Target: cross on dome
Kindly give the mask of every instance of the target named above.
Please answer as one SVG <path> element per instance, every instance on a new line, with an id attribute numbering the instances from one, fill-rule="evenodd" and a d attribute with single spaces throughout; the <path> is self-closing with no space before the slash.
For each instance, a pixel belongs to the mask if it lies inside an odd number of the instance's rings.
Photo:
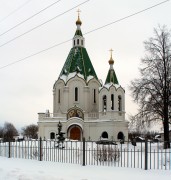
<path id="1" fill-rule="evenodd" d="M 76 25 L 80 25 L 80 27 L 82 23 L 80 19 L 80 11 L 81 13 L 80 9 L 77 10 L 78 14 L 78 18 L 76 22 Z"/>
<path id="2" fill-rule="evenodd" d="M 80 14 L 81 10 L 79 9 L 77 11 L 78 13 L 78 17 Z"/>

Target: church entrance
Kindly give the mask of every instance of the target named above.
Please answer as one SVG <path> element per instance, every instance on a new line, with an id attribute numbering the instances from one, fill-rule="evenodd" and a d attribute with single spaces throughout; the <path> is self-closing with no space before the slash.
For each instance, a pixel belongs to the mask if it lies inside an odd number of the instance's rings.
<path id="1" fill-rule="evenodd" d="M 81 131 L 82 132 L 80 127 L 78 125 L 74 125 L 70 127 L 69 130 L 68 135 L 70 139 L 75 140 L 81 140 L 82 135 Z"/>

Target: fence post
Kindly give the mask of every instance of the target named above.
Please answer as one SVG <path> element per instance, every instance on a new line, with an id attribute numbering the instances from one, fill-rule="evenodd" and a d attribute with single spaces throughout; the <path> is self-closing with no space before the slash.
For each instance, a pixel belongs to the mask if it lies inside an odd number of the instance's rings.
<path id="1" fill-rule="evenodd" d="M 12 157 L 11 156 L 11 144 L 9 139 L 8 146 L 9 144 L 8 153 L 8 158 Z"/>
<path id="2" fill-rule="evenodd" d="M 83 162 L 82 166 L 85 166 L 85 137 L 83 137 Z"/>
<path id="3" fill-rule="evenodd" d="M 145 139 L 145 170 L 149 169 L 148 168 L 148 141 L 146 137 Z"/>
<path id="4" fill-rule="evenodd" d="M 39 161 L 42 161 L 42 138 L 40 136 L 39 143 Z"/>

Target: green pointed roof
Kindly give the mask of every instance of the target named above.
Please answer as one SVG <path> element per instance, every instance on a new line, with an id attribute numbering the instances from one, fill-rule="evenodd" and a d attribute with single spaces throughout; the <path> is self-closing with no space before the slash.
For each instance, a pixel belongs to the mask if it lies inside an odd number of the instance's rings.
<path id="1" fill-rule="evenodd" d="M 78 19 L 76 22 L 77 29 L 74 35 L 73 42 L 73 46 L 70 51 L 68 56 L 63 67 L 59 76 L 59 78 L 63 75 L 64 75 L 68 76 L 69 74 L 74 72 L 79 73 L 83 76 L 86 81 L 88 77 L 88 76 L 92 76 L 98 80 L 98 78 L 95 71 L 90 59 L 87 52 L 85 47 L 84 46 L 84 40 L 82 32 L 80 27 L 82 23 L 80 19 L 79 14 L 80 11 L 78 11 Z"/>
<path id="2" fill-rule="evenodd" d="M 83 36 L 81 30 L 77 29 L 75 33 L 75 36 Z"/>
<path id="3" fill-rule="evenodd" d="M 115 84 L 119 84 L 116 74 L 114 70 L 115 69 L 109 69 L 105 83 L 106 84 L 111 83 Z"/>
<path id="4" fill-rule="evenodd" d="M 68 75 L 70 73 L 75 72 L 79 73 L 84 76 L 84 79 L 87 80 L 87 77 L 91 75 L 92 76 L 96 78 L 98 81 L 98 78 L 95 71 L 90 59 L 87 52 L 85 48 L 80 46 L 76 46 L 72 48 L 71 49 L 63 67 L 59 77 L 63 75 Z"/>

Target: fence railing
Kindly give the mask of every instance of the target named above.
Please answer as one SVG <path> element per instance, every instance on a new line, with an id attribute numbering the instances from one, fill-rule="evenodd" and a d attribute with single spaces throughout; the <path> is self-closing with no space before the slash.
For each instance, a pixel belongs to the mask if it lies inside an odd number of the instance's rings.
<path id="1" fill-rule="evenodd" d="M 148 169 L 160 169 L 171 170 L 171 149 L 163 149 L 163 142 L 156 142 L 154 143 L 149 141 L 132 143 L 133 142 L 126 142 L 122 143 L 118 142 L 111 142 L 108 144 L 98 144 L 93 141 L 66 141 L 62 144 L 60 144 L 55 140 L 42 140 L 41 138 L 37 140 L 26 140 L 19 142 L 0 142 L 0 156 L 11 158 L 19 158 L 36 160 L 43 161 L 51 161 L 65 163 L 71 163 L 83 165 L 83 166 L 88 165 L 107 166 L 122 167 L 139 168 L 147 170 Z"/>

